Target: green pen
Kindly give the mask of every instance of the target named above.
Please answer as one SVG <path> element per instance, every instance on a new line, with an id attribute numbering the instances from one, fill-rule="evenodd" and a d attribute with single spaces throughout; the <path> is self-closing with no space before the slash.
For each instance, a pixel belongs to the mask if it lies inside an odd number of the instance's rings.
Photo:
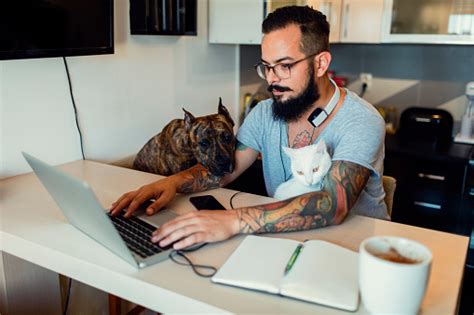
<path id="1" fill-rule="evenodd" d="M 284 271 L 284 275 L 286 275 L 292 268 L 296 260 L 300 253 L 303 248 L 303 244 L 299 244 L 294 251 L 287 264 Z"/>

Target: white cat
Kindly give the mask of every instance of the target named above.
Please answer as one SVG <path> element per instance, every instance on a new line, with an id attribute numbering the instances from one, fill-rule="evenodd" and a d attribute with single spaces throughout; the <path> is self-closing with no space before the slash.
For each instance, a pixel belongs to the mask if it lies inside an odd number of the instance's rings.
<path id="1" fill-rule="evenodd" d="M 284 151 L 291 159 L 291 169 L 293 177 L 289 180 L 279 185 L 275 191 L 274 198 L 282 200 L 309 192 L 322 190 L 322 181 L 329 170 L 331 166 L 331 158 L 328 152 L 324 140 L 320 140 L 318 143 L 295 149 L 292 148 L 282 147 Z"/>

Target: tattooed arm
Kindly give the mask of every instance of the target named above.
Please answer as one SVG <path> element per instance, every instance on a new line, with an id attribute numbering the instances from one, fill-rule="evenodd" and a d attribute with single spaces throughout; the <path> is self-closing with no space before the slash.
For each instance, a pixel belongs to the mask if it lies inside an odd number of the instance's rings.
<path id="1" fill-rule="evenodd" d="M 113 215 L 117 215 L 122 209 L 127 208 L 126 217 L 131 216 L 138 208 L 142 203 L 153 198 L 156 200 L 145 210 L 148 215 L 154 214 L 171 201 L 175 197 L 176 193 L 189 193 L 202 191 L 226 185 L 235 179 L 253 163 L 257 157 L 258 153 L 252 149 L 238 142 L 235 154 L 235 165 L 234 170 L 231 174 L 227 174 L 223 177 L 219 177 L 212 174 L 202 165 L 198 164 L 186 170 L 171 176 L 143 186 L 136 190 L 124 194 L 115 202 L 111 206 L 110 211 Z"/>
<path id="2" fill-rule="evenodd" d="M 317 192 L 311 192 L 279 202 L 254 207 L 239 209 L 237 213 L 239 221 L 239 233 L 248 233 L 283 232 L 289 231 L 306 230 L 341 223 L 357 200 L 369 177 L 369 170 L 357 164 L 345 161 L 335 161 L 332 166 L 324 183 L 324 190 Z"/>
<path id="3" fill-rule="evenodd" d="M 184 193 L 189 193 L 202 191 L 214 188 L 222 187 L 228 184 L 234 180 L 239 176 L 256 160 L 258 153 L 254 150 L 237 141 L 235 153 L 235 163 L 234 170 L 231 174 L 227 174 L 222 177 L 212 175 L 205 167 L 200 164 L 194 166 L 187 170 L 172 176 L 173 177 L 179 177 L 177 189 L 177 192 Z"/>
<path id="4" fill-rule="evenodd" d="M 155 232 L 152 240 L 163 246 L 173 243 L 174 249 L 180 249 L 201 242 L 213 242 L 227 239 L 238 233 L 258 233 L 295 231 L 312 229 L 341 223 L 357 200 L 369 177 L 369 170 L 357 164 L 345 161 L 334 161 L 324 184 L 324 190 L 319 192 L 312 192 L 282 201 L 259 206 L 223 211 L 197 211 L 186 214 L 164 224 Z"/>

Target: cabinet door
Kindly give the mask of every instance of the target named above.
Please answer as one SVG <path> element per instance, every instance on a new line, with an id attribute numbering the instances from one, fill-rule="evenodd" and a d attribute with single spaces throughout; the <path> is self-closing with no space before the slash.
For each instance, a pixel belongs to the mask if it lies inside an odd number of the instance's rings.
<path id="1" fill-rule="evenodd" d="M 341 36 L 341 42 L 362 43 L 381 43 L 381 30 L 384 4 L 383 0 L 343 0 Z"/>
<path id="2" fill-rule="evenodd" d="M 260 44 L 262 35 L 261 32 L 261 26 L 264 15 L 264 0 L 209 0 L 209 43 L 234 44 Z"/>
<path id="3" fill-rule="evenodd" d="M 325 14 L 330 25 L 330 36 L 329 41 L 332 43 L 339 42 L 340 40 L 341 13 L 342 9 L 342 0 L 325 0 L 323 1 L 309 0 L 307 5 L 309 5 Z"/>
<path id="4" fill-rule="evenodd" d="M 262 36 L 261 29 L 261 25 L 265 16 L 280 7 L 291 5 L 300 5 L 298 6 L 309 5 L 315 7 L 316 0 L 209 0 L 209 43 L 232 44 L 260 44 Z M 334 14 L 341 10 L 335 5 Z M 339 2 L 343 0 L 333 0 L 328 2 Z"/>
<path id="5" fill-rule="evenodd" d="M 466 166 L 448 161 L 436 161 L 428 159 L 423 159 L 391 153 L 387 153 L 384 163 L 384 174 L 395 177 L 397 181 L 392 216 L 392 221 L 424 227 L 453 233 L 462 232 L 459 228 L 463 223 L 459 221 L 462 216 L 462 208 L 463 188 L 466 171 Z"/>
<path id="6" fill-rule="evenodd" d="M 472 0 L 452 0 L 448 1 L 444 0 L 385 0 L 386 14 L 383 24 L 383 41 L 389 42 L 441 43 L 470 44 L 474 43 L 474 4 Z"/>

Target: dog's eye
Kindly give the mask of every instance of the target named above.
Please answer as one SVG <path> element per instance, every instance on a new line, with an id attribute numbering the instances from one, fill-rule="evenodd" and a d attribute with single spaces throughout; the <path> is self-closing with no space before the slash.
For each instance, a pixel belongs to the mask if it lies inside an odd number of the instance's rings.
<path id="1" fill-rule="evenodd" d="M 211 143 L 207 140 L 205 139 L 203 139 L 199 141 L 199 145 L 204 148 L 208 147 L 210 144 Z"/>
<path id="2" fill-rule="evenodd" d="M 221 136 L 223 142 L 227 144 L 231 142 L 232 140 L 232 136 L 229 134 L 225 134 Z"/>

